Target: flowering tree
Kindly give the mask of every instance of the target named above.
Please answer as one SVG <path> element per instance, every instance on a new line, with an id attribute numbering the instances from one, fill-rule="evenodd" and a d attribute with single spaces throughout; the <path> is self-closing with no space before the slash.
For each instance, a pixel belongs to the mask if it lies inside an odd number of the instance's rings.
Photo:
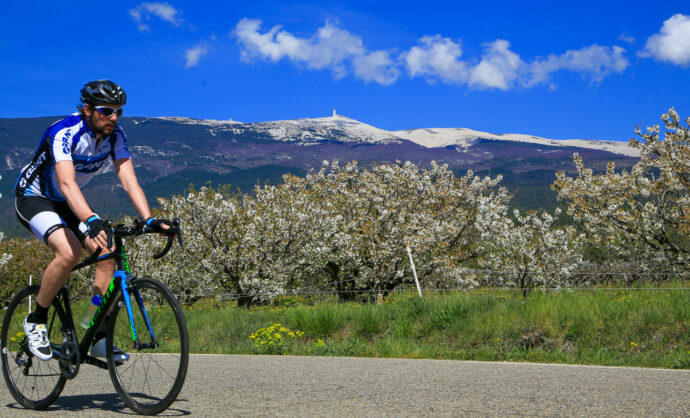
<path id="1" fill-rule="evenodd" d="M 591 169 L 586 169 L 581 157 L 575 153 L 574 162 L 578 173 L 576 177 L 570 178 L 560 171 L 552 188 L 559 193 L 559 198 L 569 202 L 568 212 L 585 231 L 594 243 L 613 252 L 637 261 L 641 267 L 650 268 L 655 265 L 663 264 L 678 272 L 686 272 L 690 253 L 690 150 L 688 146 L 690 117 L 685 120 L 686 127 L 681 126 L 679 115 L 672 107 L 667 114 L 661 115 L 666 129 L 664 140 L 659 140 L 659 125 L 647 128 L 646 134 L 636 129 L 642 141 L 631 139 L 630 144 L 641 151 L 641 160 L 628 171 L 616 172 L 614 164 L 609 163 L 606 173 L 595 175 Z"/>
<path id="2" fill-rule="evenodd" d="M 477 241 L 478 234 L 476 221 L 482 211 L 494 213 L 508 202 L 509 196 L 505 189 L 494 190 L 500 179 L 474 177 L 471 171 L 463 178 L 456 178 L 446 165 L 442 166 L 432 163 L 430 169 L 420 169 L 412 163 L 376 165 L 370 170 L 362 169 L 353 161 L 341 168 L 335 160 L 330 166 L 326 161 L 320 171 L 307 175 L 307 180 L 314 205 L 318 205 L 320 212 L 335 222 L 332 226 L 334 232 L 327 242 L 320 244 L 327 250 L 319 252 L 322 257 L 321 265 L 341 297 L 350 297 L 362 291 L 372 296 L 378 293 L 386 294 L 401 284 L 411 282 L 411 273 L 405 247 L 410 246 L 414 251 L 421 280 L 429 277 L 443 266 L 454 265 L 477 256 L 481 247 Z"/>
<path id="3" fill-rule="evenodd" d="M 234 194 L 226 187 L 212 188 L 203 186 L 199 191 L 192 190 L 185 196 L 176 196 L 169 200 L 161 200 L 162 216 L 182 218 L 183 222 L 183 232 L 186 248 L 168 263 L 182 270 L 173 275 L 184 278 L 175 282 L 191 298 L 227 291 L 237 297 L 240 305 L 247 306 L 257 301 L 282 293 L 304 261 L 304 254 L 311 236 L 310 232 L 313 228 L 304 191 L 304 179 L 288 175 L 280 186 L 257 186 L 251 195 Z M 141 241 L 141 253 L 150 252 L 150 242 Z M 156 268 L 149 268 L 151 275 L 156 275 Z M 146 265 L 146 258 L 138 257 Z"/>
<path id="4" fill-rule="evenodd" d="M 343 298 L 362 292 L 374 295 L 380 292 L 385 294 L 401 284 L 412 281 L 405 246 L 411 246 L 419 263 L 419 275 L 423 280 L 443 267 L 476 257 L 481 249 L 477 221 L 482 213 L 495 213 L 505 207 L 510 197 L 505 189 L 494 190 L 500 179 L 474 177 L 471 172 L 457 179 L 447 167 L 434 164 L 428 169 L 421 170 L 413 164 L 378 165 L 369 170 L 361 169 L 354 161 L 341 168 L 337 161 L 303 177 L 285 175 L 280 185 L 257 186 L 251 194 L 230 193 L 228 187 L 192 189 L 187 195 L 161 201 L 162 216 L 182 218 L 186 245 L 184 252 L 178 252 L 163 269 L 147 257 L 152 251 L 150 240 L 136 240 L 130 257 L 138 272 L 154 276 L 169 284 L 175 292 L 194 300 L 197 295 L 232 292 L 244 306 L 268 299 L 287 290 L 317 285 L 326 290 L 338 290 Z"/>
<path id="5" fill-rule="evenodd" d="M 514 221 L 506 216 L 500 216 L 482 223 L 487 226 L 482 231 L 482 239 L 489 248 L 480 259 L 480 264 L 492 270 L 493 283 L 502 286 L 517 286 L 524 297 L 537 286 L 558 288 L 568 283 L 568 279 L 582 260 L 581 251 L 582 235 L 578 235 L 573 227 L 557 227 L 553 225 L 554 217 L 545 212 L 538 214 L 532 210 L 523 216 L 515 209 Z M 555 218 L 560 214 L 560 209 L 556 209 Z"/>
<path id="6" fill-rule="evenodd" d="M 4 307 L 10 300 L 16 290 L 15 286 L 12 285 L 15 283 L 9 283 L 5 275 L 9 262 L 13 257 L 11 254 L 3 253 L 0 256 L 0 273 L 3 279 L 3 283 L 0 286 L 0 307 Z M 0 231 L 0 241 L 4 240 L 4 234 Z"/>
<path id="7" fill-rule="evenodd" d="M 3 253 L 0 256 L 0 274 L 4 275 L 6 268 L 6 267 L 13 256 L 11 254 Z M 0 241 L 4 240 L 4 235 L 1 231 L 0 234 Z M 6 301 L 2 300 L 2 306 L 4 306 L 4 302 Z M 5 292 L 4 292 L 0 291 L 0 293 L 7 293 Z M 2 179 L 1 175 L 0 177 L 0 181 Z M 2 198 L 2 196 L 0 193 L 0 198 Z M 6 295 L 5 295 L 4 299 L 8 296 Z"/>
<path id="8" fill-rule="evenodd" d="M 4 272 L 6 266 L 12 258 L 12 255 L 4 253 L 0 256 L 0 273 Z M 0 234 L 0 241 L 4 240 L 4 235 L 1 231 Z"/>
<path id="9" fill-rule="evenodd" d="M 4 272 L 6 264 L 7 265 L 8 264 L 12 257 L 12 255 L 4 253 L 0 256 L 0 273 Z M 4 240 L 4 235 L 1 231 L 0 234 L 0 241 Z M 2 178 L 2 176 L 0 176 L 0 181 Z M 0 198 L 2 198 L 2 196 L 0 193 Z"/>

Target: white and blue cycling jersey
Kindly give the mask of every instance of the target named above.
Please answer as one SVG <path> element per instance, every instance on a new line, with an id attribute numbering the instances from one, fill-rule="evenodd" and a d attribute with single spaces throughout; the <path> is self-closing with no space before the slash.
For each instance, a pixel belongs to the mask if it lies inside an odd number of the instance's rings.
<path id="1" fill-rule="evenodd" d="M 96 140 L 96 134 L 89 128 L 88 124 L 82 115 L 76 113 L 56 122 L 47 129 L 31 162 L 21 170 L 15 189 L 17 196 L 29 196 L 42 197 L 57 201 L 64 201 L 65 197 L 60 193 L 58 180 L 55 171 L 55 163 L 62 161 L 72 161 L 74 165 L 76 183 L 81 189 L 94 177 L 99 169 L 104 166 L 109 156 L 113 160 L 124 158 L 131 158 L 124 131 L 117 125 L 112 134 Z"/>

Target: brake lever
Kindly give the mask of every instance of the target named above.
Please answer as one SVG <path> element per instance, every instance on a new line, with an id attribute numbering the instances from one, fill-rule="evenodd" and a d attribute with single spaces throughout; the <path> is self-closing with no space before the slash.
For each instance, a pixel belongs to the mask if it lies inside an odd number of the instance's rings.
<path id="1" fill-rule="evenodd" d="M 106 230 L 107 242 L 107 249 L 109 252 L 113 245 L 113 238 L 114 232 L 112 226 L 112 221 L 108 220 L 105 220 L 104 225 Z"/>
<path id="2" fill-rule="evenodd" d="M 138 217 L 135 217 L 133 223 L 133 230 L 143 233 L 146 227 L 145 222 L 142 218 Z"/>
<path id="3" fill-rule="evenodd" d="M 113 232 L 112 228 L 108 228 L 108 231 L 106 232 L 107 236 L 107 248 L 109 252 L 113 245 Z"/>
<path id="4" fill-rule="evenodd" d="M 180 222 L 179 218 L 173 218 L 173 227 L 177 236 L 179 245 L 182 248 L 184 248 L 182 234 L 179 222 Z"/>

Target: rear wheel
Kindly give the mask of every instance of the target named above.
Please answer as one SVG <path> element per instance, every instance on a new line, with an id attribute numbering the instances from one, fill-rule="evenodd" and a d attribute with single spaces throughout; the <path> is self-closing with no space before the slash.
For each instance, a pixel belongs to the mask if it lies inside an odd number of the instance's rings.
<path id="1" fill-rule="evenodd" d="M 54 358 L 48 361 L 41 361 L 29 352 L 27 337 L 24 332 L 23 322 L 26 317 L 35 308 L 39 285 L 34 285 L 23 289 L 14 297 L 8 306 L 2 322 L 2 330 L 0 334 L 0 341 L 3 376 L 11 394 L 24 407 L 37 410 L 45 409 L 57 399 L 64 387 L 66 379 L 61 372 L 60 363 Z M 62 322 L 53 305 L 49 308 L 47 325 L 48 331 L 48 337 L 54 352 L 65 340 L 62 331 Z"/>
<path id="2" fill-rule="evenodd" d="M 174 295 L 160 282 L 150 279 L 132 279 L 129 285 L 128 292 L 136 333 L 136 339 L 133 333 L 124 299 L 119 300 L 109 319 L 106 347 L 109 372 L 115 388 L 127 405 L 136 412 L 142 414 L 157 414 L 168 408 L 174 401 L 182 388 L 186 375 L 189 351 L 189 338 L 183 313 Z M 114 346 L 129 355 L 129 360 L 119 361 L 114 354 Z"/>

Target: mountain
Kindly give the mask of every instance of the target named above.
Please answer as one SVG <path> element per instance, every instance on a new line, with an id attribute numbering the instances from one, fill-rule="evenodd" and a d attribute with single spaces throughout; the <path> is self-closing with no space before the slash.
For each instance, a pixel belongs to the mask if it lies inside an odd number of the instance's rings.
<path id="1" fill-rule="evenodd" d="M 364 143 L 381 145 L 398 144 L 405 140 L 412 142 L 427 148 L 438 148 L 452 146 L 466 149 L 486 140 L 517 142 L 541 145 L 552 147 L 572 147 L 606 151 L 639 158 L 639 151 L 622 142 L 578 139 L 560 140 L 548 139 L 530 135 L 514 134 L 495 134 L 463 128 L 433 128 L 391 131 L 386 131 L 344 116 L 334 114 L 332 117 L 254 123 L 246 124 L 234 121 L 203 120 L 177 117 L 155 118 L 182 124 L 205 126 L 212 135 L 227 134 L 253 133 L 257 137 L 262 137 L 269 140 L 285 142 L 302 145 L 312 145 L 325 142 Z"/>
<path id="2" fill-rule="evenodd" d="M 196 119 L 177 117 L 138 117 L 122 118 L 120 124 L 126 133 L 139 179 L 153 205 L 157 196 L 164 197 L 183 192 L 192 183 L 197 186 L 210 182 L 214 184 L 231 184 L 243 191 L 250 190 L 257 181 L 277 184 L 284 173 L 302 175 L 312 168 L 320 167 L 322 160 L 358 160 L 364 167 L 380 162 L 411 161 L 419 165 L 427 165 L 432 161 L 447 165 L 462 176 L 470 168 L 478 174 L 504 174 L 504 184 L 515 192 L 514 204 L 521 208 L 550 208 L 556 205 L 555 195 L 549 188 L 556 170 L 573 171 L 572 154 L 577 151 L 594 170 L 604 170 L 608 161 L 614 161 L 617 167 L 630 167 L 637 159 L 639 152 L 622 142 L 587 140 L 556 140 L 518 134 L 496 134 L 461 128 L 440 128 L 388 131 L 336 114 L 330 117 L 253 123 Z M 12 190 L 20 168 L 30 160 L 45 129 L 59 117 L 0 119 L 0 191 L 4 197 L 0 202 L 0 229 L 11 235 L 21 233 L 22 229 L 14 219 Z M 97 212 L 113 216 L 132 213 L 132 209 L 109 165 L 85 188 L 85 195 Z"/>

